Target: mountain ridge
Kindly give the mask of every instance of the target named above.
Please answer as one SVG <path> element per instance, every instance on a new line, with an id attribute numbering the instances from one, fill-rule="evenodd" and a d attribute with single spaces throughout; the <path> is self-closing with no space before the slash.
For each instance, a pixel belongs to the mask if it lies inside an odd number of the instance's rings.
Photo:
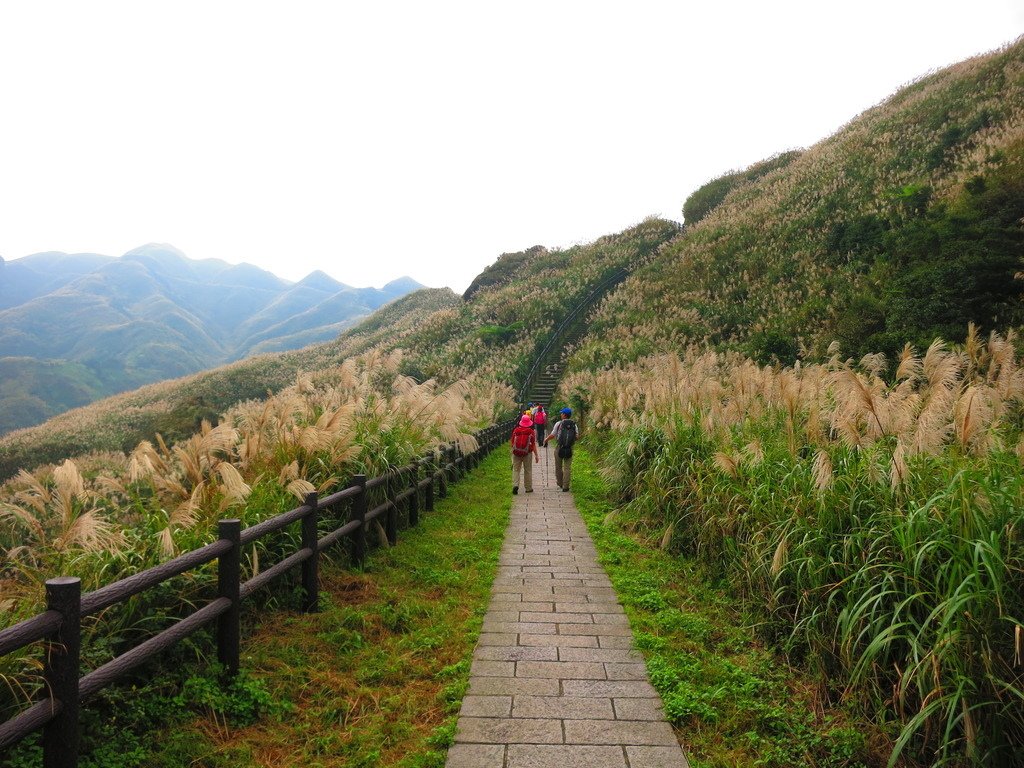
<path id="1" fill-rule="evenodd" d="M 384 304 L 422 286 L 411 278 L 401 277 L 380 288 L 352 288 L 317 269 L 298 282 L 288 281 L 249 263 L 233 264 L 217 259 L 192 260 L 171 244 L 147 243 L 117 257 L 49 251 L 0 262 L 0 357 L 19 372 L 0 399 L 0 433 L 31 425 L 62 411 L 68 403 L 86 405 L 85 392 L 96 399 L 150 383 L 207 369 L 270 349 L 281 351 L 337 337 L 339 332 Z M 46 398 L 45 377 L 25 374 L 27 357 L 36 361 L 35 371 L 50 371 L 55 392 L 75 391 L 78 396 Z M 32 381 L 30 388 L 19 393 L 17 381 Z"/>

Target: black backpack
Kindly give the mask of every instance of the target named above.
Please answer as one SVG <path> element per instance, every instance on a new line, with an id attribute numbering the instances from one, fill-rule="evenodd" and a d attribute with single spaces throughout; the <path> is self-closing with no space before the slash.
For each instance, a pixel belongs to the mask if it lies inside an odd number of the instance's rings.
<path id="1" fill-rule="evenodd" d="M 561 421 L 559 429 L 559 435 L 557 440 L 558 448 L 558 455 L 562 458 L 570 458 L 573 454 L 573 446 L 577 438 L 577 428 L 575 422 L 571 419 L 566 419 Z"/>

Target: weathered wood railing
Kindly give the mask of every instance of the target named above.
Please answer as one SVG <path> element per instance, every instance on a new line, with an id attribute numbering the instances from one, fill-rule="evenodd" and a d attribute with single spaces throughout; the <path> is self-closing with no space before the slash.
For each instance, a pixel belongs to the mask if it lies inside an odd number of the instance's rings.
<path id="1" fill-rule="evenodd" d="M 42 728 L 45 768 L 72 768 L 78 764 L 80 702 L 201 628 L 216 621 L 218 661 L 230 676 L 239 671 L 241 602 L 283 574 L 301 565 L 302 607 L 306 612 L 318 611 L 318 553 L 348 538 L 352 562 L 362 564 L 367 550 L 366 528 L 383 515 L 385 535 L 392 546 L 397 541 L 400 505 L 405 504 L 410 526 L 419 523 L 421 492 L 424 510 L 433 511 L 435 494 L 444 499 L 450 484 L 503 441 L 514 424 L 511 420 L 477 432 L 478 450 L 464 454 L 455 443 L 446 445 L 424 458 L 374 479 L 357 474 L 346 488 L 321 499 L 312 492 L 301 506 L 242 530 L 240 519 L 220 520 L 217 541 L 146 570 L 83 595 L 79 578 L 59 577 L 46 581 L 47 611 L 0 632 L 0 657 L 39 641 L 45 641 L 43 698 L 0 726 L 0 751 Z M 82 676 L 80 671 L 81 619 L 217 559 L 217 596 L 201 608 L 113 660 Z M 301 524 L 301 548 L 243 583 L 241 579 L 241 548 L 296 522 Z M 348 500 L 348 521 L 321 537 L 318 530 L 321 514 L 335 509 Z M 368 510 L 370 491 L 383 488 L 384 501 Z"/>

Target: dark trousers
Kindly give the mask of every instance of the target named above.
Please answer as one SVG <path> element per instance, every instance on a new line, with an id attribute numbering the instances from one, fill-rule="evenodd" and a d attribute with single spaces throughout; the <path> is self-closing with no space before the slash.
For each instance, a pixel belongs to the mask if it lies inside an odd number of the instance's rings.
<path id="1" fill-rule="evenodd" d="M 537 435 L 537 441 L 538 447 L 542 447 L 544 439 L 545 433 L 545 424 L 535 424 Z"/>

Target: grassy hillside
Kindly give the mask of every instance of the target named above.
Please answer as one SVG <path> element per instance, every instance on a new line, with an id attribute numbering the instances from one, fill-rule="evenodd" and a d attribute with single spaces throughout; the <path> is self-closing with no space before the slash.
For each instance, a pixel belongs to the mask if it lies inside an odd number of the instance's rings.
<path id="1" fill-rule="evenodd" d="M 263 355 L 178 380 L 152 385 L 61 415 L 45 424 L 0 437 L 0 480 L 18 471 L 91 451 L 126 451 L 158 432 L 170 441 L 190 435 L 204 419 L 214 420 L 233 403 L 265 396 L 295 382 L 298 371 L 319 371 L 338 366 L 346 359 L 370 350 L 403 352 L 401 372 L 422 381 L 432 378 L 445 385 L 470 375 L 517 383 L 531 363 L 533 354 L 560 319 L 605 275 L 626 265 L 642 263 L 679 231 L 676 224 L 650 219 L 620 234 L 563 251 L 531 250 L 504 282 L 486 287 L 466 302 L 447 289 L 420 290 L 385 307 L 332 342 L 289 352 Z"/>
<path id="2" fill-rule="evenodd" d="M 104 387 L 92 371 L 82 364 L 57 361 L 39 361 L 32 358 L 18 357 L 0 357 L 0 434 L 43 422 L 58 413 L 84 405 L 97 399 Z"/>
<path id="3" fill-rule="evenodd" d="M 406 351 L 405 371 L 417 378 L 437 378 L 444 382 L 474 372 L 516 385 L 521 383 L 537 352 L 562 318 L 608 275 L 624 267 L 633 268 L 651 259 L 657 250 L 679 233 L 676 223 L 651 218 L 620 233 L 604 237 L 592 243 L 563 250 L 533 248 L 520 254 L 505 255 L 482 273 L 482 277 L 501 270 L 502 279 L 490 280 L 460 303 L 433 315 L 424 324 L 394 337 L 388 344 Z"/>
<path id="4" fill-rule="evenodd" d="M 254 398 L 259 399 L 293 384 L 299 371 L 314 371 L 340 365 L 344 360 L 372 348 L 384 339 L 418 325 L 437 311 L 458 302 L 458 297 L 448 289 L 426 289 L 408 295 L 381 310 L 379 314 L 332 342 L 294 351 L 257 356 L 206 372 L 148 386 L 61 414 L 45 423 L 0 437 L 0 478 L 10 477 L 20 469 L 59 462 L 65 458 L 97 451 L 130 451 L 140 440 L 151 439 L 158 431 L 170 441 L 191 435 L 204 419 L 216 420 L 221 413 L 233 404 Z"/>
<path id="5" fill-rule="evenodd" d="M 1024 487 L 1024 369 L 1020 366 L 1021 284 L 1017 278 L 1024 250 L 1024 40 L 1007 49 L 960 64 L 916 82 L 807 151 L 711 182 L 687 202 L 697 221 L 608 298 L 575 356 L 562 392 L 585 407 L 593 443 L 620 505 L 615 517 L 652 546 L 693 558 L 756 611 L 760 635 L 817 678 L 817 699 L 846 708 L 878 729 L 871 752 L 892 766 L 1020 766 L 1024 752 L 1024 669 L 1020 664 L 1024 624 Z M 701 693 L 701 673 L 686 668 L 675 683 L 695 701 L 683 724 L 700 733 L 718 726 L 735 700 Z"/>
<path id="6" fill-rule="evenodd" d="M 0 435 L 5 425 L 28 426 L 69 408 L 63 390 L 74 389 L 82 396 L 80 367 L 86 368 L 93 387 L 87 399 L 76 398 L 76 405 L 166 379 L 179 377 L 262 352 L 289 350 L 336 338 L 341 331 L 382 305 L 420 286 L 408 277 L 379 288 L 351 288 L 318 271 L 294 285 L 250 264 L 231 265 L 218 260 L 193 260 L 168 245 L 151 244 L 136 249 L 118 259 L 87 254 L 38 254 L 11 262 L 0 261 L 0 357 L 29 357 L 47 365 L 52 388 L 18 389 L 20 377 L 6 381 L 6 399 L 0 399 Z"/>
<path id="7" fill-rule="evenodd" d="M 605 307 L 586 351 L 577 363 L 594 367 L 692 343 L 742 350 L 760 361 L 793 362 L 804 350 L 820 356 L 834 339 L 846 353 L 897 352 L 907 340 L 924 349 L 935 336 L 962 341 L 970 320 L 986 331 L 1022 322 L 1021 281 L 1017 280 L 1024 244 L 1020 221 L 1024 214 L 1024 40 L 1004 50 L 970 60 L 924 78 L 853 120 L 831 137 L 801 153 L 789 155 L 770 173 L 726 176 L 728 194 L 646 268 L 637 272 Z M 699 191 L 688 201 L 691 211 L 714 204 L 718 181 Z"/>

